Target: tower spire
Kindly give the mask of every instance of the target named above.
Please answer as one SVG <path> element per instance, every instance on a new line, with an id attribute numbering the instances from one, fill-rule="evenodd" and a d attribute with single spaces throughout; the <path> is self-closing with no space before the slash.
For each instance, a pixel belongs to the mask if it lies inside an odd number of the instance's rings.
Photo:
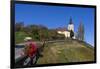
<path id="1" fill-rule="evenodd" d="M 73 24 L 72 19 L 72 17 L 70 17 L 70 21 L 69 24 Z"/>

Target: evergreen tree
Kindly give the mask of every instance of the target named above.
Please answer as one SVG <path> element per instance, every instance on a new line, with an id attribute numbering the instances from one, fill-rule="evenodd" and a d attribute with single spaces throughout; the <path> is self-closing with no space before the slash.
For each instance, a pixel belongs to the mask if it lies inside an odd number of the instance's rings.
<path id="1" fill-rule="evenodd" d="M 70 37 L 73 38 L 74 37 L 74 33 L 71 29 L 70 33 Z"/>

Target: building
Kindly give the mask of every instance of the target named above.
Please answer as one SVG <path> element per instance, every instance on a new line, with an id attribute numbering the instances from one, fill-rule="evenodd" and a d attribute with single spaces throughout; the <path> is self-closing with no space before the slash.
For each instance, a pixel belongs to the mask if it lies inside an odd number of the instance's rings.
<path id="1" fill-rule="evenodd" d="M 70 21 L 67 28 L 61 28 L 57 30 L 57 33 L 64 35 L 65 35 L 65 38 L 70 38 L 71 37 L 70 34 L 71 32 L 69 31 L 73 31 L 74 33 L 74 25 L 72 21 L 72 18 L 70 18 Z M 75 36 L 72 37 L 75 39 Z"/>

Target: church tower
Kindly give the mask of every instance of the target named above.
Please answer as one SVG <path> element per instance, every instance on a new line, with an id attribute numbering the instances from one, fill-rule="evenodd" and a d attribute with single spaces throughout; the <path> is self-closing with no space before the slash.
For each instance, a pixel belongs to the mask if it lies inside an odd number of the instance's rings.
<path id="1" fill-rule="evenodd" d="M 71 29 L 74 33 L 74 25 L 72 21 L 72 18 L 70 18 L 70 21 L 68 25 L 68 30 L 71 31 Z"/>

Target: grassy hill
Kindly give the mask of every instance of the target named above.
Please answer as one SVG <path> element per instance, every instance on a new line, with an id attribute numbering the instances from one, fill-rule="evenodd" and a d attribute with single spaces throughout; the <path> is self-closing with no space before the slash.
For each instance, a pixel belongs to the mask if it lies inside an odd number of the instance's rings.
<path id="1" fill-rule="evenodd" d="M 44 57 L 40 57 L 37 62 L 37 64 L 42 64 L 57 63 L 62 63 L 75 62 L 79 62 L 90 61 L 94 61 L 94 48 L 88 44 L 87 43 L 75 40 L 74 40 L 68 39 L 70 40 L 66 40 L 62 42 L 63 41 L 59 41 L 51 43 L 47 43 L 45 47 L 44 46 L 44 51 L 42 52 L 43 56 Z"/>

